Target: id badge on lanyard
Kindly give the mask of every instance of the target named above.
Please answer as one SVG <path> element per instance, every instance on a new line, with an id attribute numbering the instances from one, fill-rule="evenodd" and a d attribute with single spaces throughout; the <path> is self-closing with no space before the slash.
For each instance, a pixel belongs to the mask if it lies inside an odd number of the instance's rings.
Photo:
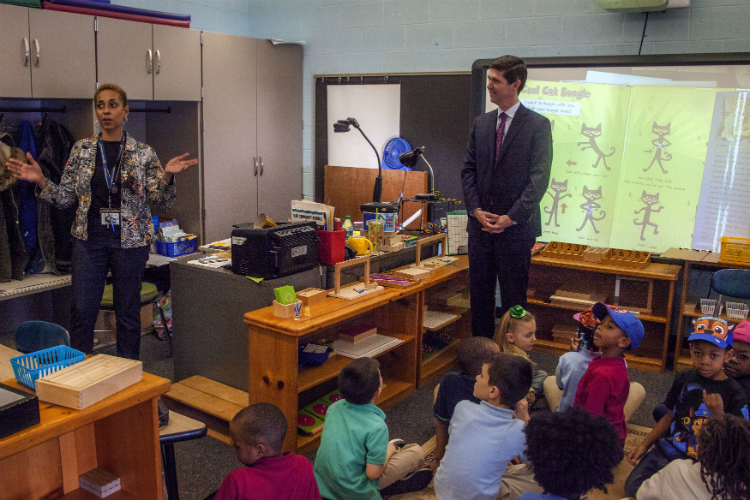
<path id="1" fill-rule="evenodd" d="M 105 180 L 108 188 L 108 208 L 104 209 L 100 209 L 101 224 L 105 226 L 111 227 L 114 233 L 115 227 L 120 225 L 120 209 L 112 209 L 111 194 L 119 192 L 116 183 L 116 177 L 120 168 L 120 162 L 126 140 L 124 132 L 123 134 L 115 166 L 111 173 L 108 167 L 103 145 L 101 144 L 102 138 L 100 133 L 97 148 L 101 155 L 102 164 L 105 176 Z"/>

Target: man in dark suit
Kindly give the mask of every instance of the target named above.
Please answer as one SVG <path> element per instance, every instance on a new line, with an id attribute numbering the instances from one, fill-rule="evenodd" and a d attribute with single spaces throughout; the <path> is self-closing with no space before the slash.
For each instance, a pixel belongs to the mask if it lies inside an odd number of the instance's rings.
<path id="1" fill-rule="evenodd" d="M 462 174 L 462 184 L 468 215 L 470 282 L 473 335 L 491 337 L 494 333 L 495 303 L 495 282 L 499 281 L 502 314 L 515 305 L 527 306 L 526 293 L 532 248 L 536 238 L 542 234 L 539 204 L 548 186 L 552 157 L 551 125 L 547 118 L 523 106 L 518 97 L 526 82 L 527 69 L 523 60 L 514 56 L 504 56 L 493 61 L 488 71 L 488 87 L 490 100 L 500 108 L 480 116 L 473 122 Z"/>

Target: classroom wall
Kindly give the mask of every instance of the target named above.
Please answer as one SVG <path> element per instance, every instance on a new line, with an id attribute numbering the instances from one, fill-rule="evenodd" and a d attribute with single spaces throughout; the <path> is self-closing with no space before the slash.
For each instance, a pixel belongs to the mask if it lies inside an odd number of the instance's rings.
<path id="1" fill-rule="evenodd" d="M 524 57 L 611 55 L 637 55 L 646 14 L 613 14 L 601 9 L 591 0 L 198 0 L 113 0 L 112 3 L 192 14 L 194 28 L 263 38 L 274 37 L 295 41 L 304 40 L 304 81 L 303 110 L 304 128 L 303 192 L 308 199 L 313 195 L 313 75 L 338 74 L 469 71 L 474 60 L 509 53 Z M 705 53 L 750 51 L 750 31 L 746 28 L 750 13 L 750 0 L 691 0 L 691 8 L 649 14 L 642 54 Z"/>

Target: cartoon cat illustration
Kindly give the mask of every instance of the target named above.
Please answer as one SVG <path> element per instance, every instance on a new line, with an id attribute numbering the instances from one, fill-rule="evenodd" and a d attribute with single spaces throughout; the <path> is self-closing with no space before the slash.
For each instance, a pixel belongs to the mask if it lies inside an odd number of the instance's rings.
<path id="1" fill-rule="evenodd" d="M 550 184 L 551 191 L 546 192 L 553 198 L 551 210 L 548 210 L 549 207 L 544 207 L 544 212 L 550 214 L 550 219 L 544 224 L 549 226 L 552 220 L 553 214 L 555 221 L 555 227 L 560 227 L 557 218 L 560 199 L 561 200 L 567 197 L 573 198 L 571 194 L 561 194 L 567 190 L 567 180 L 557 183 L 553 177 Z"/>
<path id="2" fill-rule="evenodd" d="M 636 217 L 633 224 L 642 226 L 640 238 L 641 241 L 645 241 L 644 234 L 646 226 L 654 226 L 654 235 L 659 234 L 657 224 L 651 222 L 650 218 L 652 213 L 659 213 L 664 207 L 660 205 L 658 209 L 654 209 L 653 206 L 659 203 L 659 193 L 651 195 L 644 190 L 642 193 L 641 201 L 646 205 L 633 213 L 637 214 L 641 212 L 645 211 L 642 221 L 640 223 Z"/>
<path id="3" fill-rule="evenodd" d="M 666 126 L 661 126 L 654 122 L 652 128 L 652 133 L 657 134 L 657 138 L 651 141 L 653 146 L 655 147 L 655 154 L 649 166 L 645 169 L 643 169 L 644 172 L 648 171 L 656 161 L 664 174 L 669 172 L 663 168 L 662 161 L 670 161 L 673 156 L 664 149 L 672 144 L 664 137 L 670 134 L 671 121 Z"/>
<path id="4" fill-rule="evenodd" d="M 586 142 L 579 142 L 578 146 L 584 145 L 581 149 L 582 151 L 590 148 L 598 155 L 596 162 L 591 166 L 596 169 L 600 161 L 603 160 L 604 165 L 607 170 L 612 170 L 606 163 L 606 157 L 612 156 L 615 152 L 615 148 L 611 146 L 611 152 L 608 154 L 604 154 L 597 144 L 595 139 L 601 136 L 601 122 L 595 128 L 587 127 L 585 123 L 583 123 L 581 132 L 584 136 L 589 137 L 590 140 Z"/>
<path id="5" fill-rule="evenodd" d="M 583 188 L 582 195 L 587 201 L 579 206 L 586 212 L 584 220 L 581 227 L 577 228 L 576 231 L 581 231 L 589 220 L 591 223 L 592 227 L 597 235 L 599 232 L 595 226 L 594 222 L 602 220 L 607 216 L 604 210 L 599 210 L 599 218 L 594 217 L 593 213 L 595 209 L 599 209 L 602 207 L 595 200 L 602 198 L 602 189 L 601 185 L 597 190 L 588 189 L 584 184 Z"/>

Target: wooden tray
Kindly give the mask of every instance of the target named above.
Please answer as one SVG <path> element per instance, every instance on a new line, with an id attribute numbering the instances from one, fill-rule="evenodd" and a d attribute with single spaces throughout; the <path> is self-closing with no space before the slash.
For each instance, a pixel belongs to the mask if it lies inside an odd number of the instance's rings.
<path id="1" fill-rule="evenodd" d="M 36 380 L 36 393 L 39 400 L 79 410 L 86 408 L 142 380 L 143 378 L 142 362 L 108 355 L 95 355 L 81 362 Z"/>
<path id="2" fill-rule="evenodd" d="M 642 251 L 610 248 L 608 252 L 603 255 L 602 263 L 605 265 L 617 266 L 640 269 L 646 268 L 651 262 L 651 253 Z"/>

